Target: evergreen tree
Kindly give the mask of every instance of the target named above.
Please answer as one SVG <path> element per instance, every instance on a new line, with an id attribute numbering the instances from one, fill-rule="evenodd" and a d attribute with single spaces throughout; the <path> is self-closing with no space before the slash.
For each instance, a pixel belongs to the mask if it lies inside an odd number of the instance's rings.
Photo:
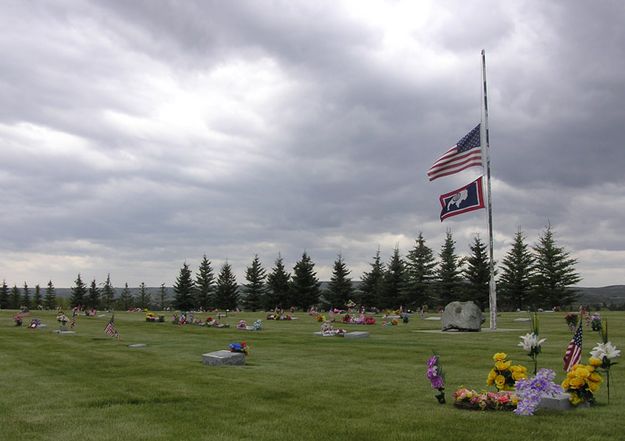
<path id="1" fill-rule="evenodd" d="M 455 253 L 455 242 L 450 231 L 447 231 L 445 241 L 442 247 L 439 257 L 439 264 L 437 272 L 437 288 L 439 299 L 443 306 L 452 301 L 461 299 L 461 284 L 460 271 L 461 271 L 459 258 Z"/>
<path id="2" fill-rule="evenodd" d="M 406 288 L 404 296 L 407 305 L 414 307 L 421 307 L 431 302 L 432 290 L 436 272 L 436 264 L 434 255 L 432 249 L 427 246 L 421 232 L 420 232 L 413 249 L 409 251 L 406 260 L 406 269 L 407 277 Z"/>
<path id="3" fill-rule="evenodd" d="M 144 282 L 141 282 L 140 287 L 138 301 L 138 306 L 142 309 L 146 309 L 150 307 L 151 299 L 151 295 L 149 291 L 146 287 Z"/>
<path id="4" fill-rule="evenodd" d="M 533 279 L 534 294 L 536 299 L 542 304 L 551 307 L 557 307 L 570 305 L 577 297 L 575 291 L 570 288 L 581 280 L 579 274 L 575 271 L 576 259 L 571 258 L 569 253 L 564 250 L 564 248 L 558 246 L 557 247 L 550 224 L 539 239 L 538 244 L 533 247 L 536 259 L 535 273 Z"/>
<path id="5" fill-rule="evenodd" d="M 87 307 L 92 308 L 98 309 L 100 306 L 100 290 L 97 286 L 95 278 L 93 279 L 88 290 L 87 297 L 85 303 Z"/>
<path id="6" fill-rule="evenodd" d="M 175 298 L 174 299 L 174 304 L 176 308 L 182 311 L 189 311 L 193 309 L 194 305 L 193 293 L 195 288 L 191 272 L 185 261 L 182 267 L 174 285 Z"/>
<path id="7" fill-rule="evenodd" d="M 470 246 L 471 255 L 465 259 L 467 267 L 463 270 L 463 274 L 467 283 L 464 287 L 461 300 L 473 300 L 483 311 L 489 304 L 490 263 L 486 245 L 481 241 L 480 237 L 476 235 Z"/>
<path id="8" fill-rule="evenodd" d="M 15 284 L 11 291 L 11 295 L 9 298 L 9 309 L 20 309 L 22 302 L 20 292 L 16 285 Z"/>
<path id="9" fill-rule="evenodd" d="M 127 311 L 133 307 L 134 299 L 130 290 L 126 282 L 125 285 L 121 293 L 118 302 L 120 310 Z"/>
<path id="10" fill-rule="evenodd" d="M 166 308 L 166 299 L 167 295 L 165 285 L 165 283 L 162 283 L 159 290 L 159 301 L 160 299 L 159 307 L 161 311 L 165 310 Z"/>
<path id="11" fill-rule="evenodd" d="M 232 310 L 238 307 L 238 288 L 235 276 L 232 271 L 231 265 L 227 261 L 222 267 L 218 276 L 216 284 L 216 306 L 221 309 L 227 309 Z"/>
<path id="12" fill-rule="evenodd" d="M 5 309 L 9 308 L 9 289 L 7 283 L 6 285 L 6 280 L 3 280 L 2 284 L 0 288 L 0 309 Z"/>
<path id="13" fill-rule="evenodd" d="M 396 246 L 390 259 L 385 272 L 383 282 L 381 305 L 382 308 L 394 308 L 403 304 L 402 294 L 405 290 L 406 282 L 406 276 L 405 265 L 402 258 L 401 258 L 398 246 Z"/>
<path id="14" fill-rule="evenodd" d="M 498 285 L 498 297 L 502 299 L 503 306 L 516 309 L 536 308 L 536 303 L 532 296 L 533 294 L 532 283 L 535 260 L 526 243 L 524 234 L 519 230 L 515 235 L 512 247 L 503 259 L 501 266 L 501 274 Z"/>
<path id="15" fill-rule="evenodd" d="M 266 311 L 275 308 L 284 308 L 289 305 L 290 289 L 290 274 L 286 272 L 281 255 L 278 255 L 271 272 L 267 278 L 267 285 L 268 289 L 263 303 Z"/>
<path id="16" fill-rule="evenodd" d="M 29 288 L 26 282 L 25 281 L 23 289 L 22 302 L 22 306 L 23 306 L 29 309 L 32 307 L 29 290 Z"/>
<path id="17" fill-rule="evenodd" d="M 70 304 L 72 307 L 76 306 L 80 306 L 85 304 L 85 299 L 87 292 L 87 287 L 81 279 L 80 272 L 75 281 L 75 286 L 71 288 L 71 293 Z"/>
<path id="18" fill-rule="evenodd" d="M 51 280 L 50 280 L 47 285 L 45 297 L 44 299 L 44 303 L 45 309 L 52 310 L 56 308 L 56 298 L 55 289 L 53 284 Z"/>
<path id="19" fill-rule="evenodd" d="M 115 291 L 112 285 L 110 278 L 110 274 L 108 274 L 102 290 L 101 297 L 102 306 L 107 310 L 111 310 L 113 307 L 115 299 Z"/>
<path id="20" fill-rule="evenodd" d="M 351 279 L 349 276 L 350 272 L 341 255 L 339 254 L 338 258 L 334 263 L 333 271 L 327 291 L 323 294 L 333 307 L 343 308 L 347 305 L 348 301 L 352 299 L 354 291 Z"/>
<path id="21" fill-rule="evenodd" d="M 248 283 L 244 285 L 245 298 L 243 300 L 244 309 L 254 311 L 262 308 L 267 289 L 265 281 L 267 276 L 266 271 L 262 266 L 257 254 L 255 256 L 251 264 L 246 270 L 246 280 Z"/>
<path id="22" fill-rule="evenodd" d="M 370 265 L 372 269 L 368 272 L 363 273 L 361 279 L 360 292 L 361 290 L 360 303 L 363 305 L 380 307 L 382 301 L 384 282 L 385 267 L 381 260 L 379 247 L 373 261 Z"/>
<path id="23" fill-rule="evenodd" d="M 33 299 L 33 308 L 38 309 L 41 307 L 43 307 L 43 303 L 40 286 L 38 283 L 35 287 L 35 291 Z"/>
<path id="24" fill-rule="evenodd" d="M 315 305 L 319 302 L 320 292 L 320 283 L 314 270 L 314 264 L 306 252 L 304 252 L 301 259 L 294 266 L 291 284 L 292 299 L 294 302 L 293 306 L 299 307 L 303 310 L 308 310 L 311 306 Z"/>
<path id="25" fill-rule="evenodd" d="M 206 255 L 204 255 L 199 267 L 196 279 L 196 305 L 206 311 L 208 311 L 214 304 L 214 286 L 215 280 L 210 261 L 207 259 Z"/>

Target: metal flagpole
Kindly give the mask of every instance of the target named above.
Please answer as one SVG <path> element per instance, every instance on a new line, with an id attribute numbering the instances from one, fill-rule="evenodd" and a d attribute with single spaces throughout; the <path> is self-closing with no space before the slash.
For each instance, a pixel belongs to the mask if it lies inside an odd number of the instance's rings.
<path id="1" fill-rule="evenodd" d="M 489 239 L 489 255 L 490 259 L 489 268 L 490 272 L 489 291 L 490 330 L 494 330 L 498 327 L 496 323 L 497 315 L 496 286 L 495 281 L 493 239 L 492 214 L 491 183 L 489 144 L 488 111 L 486 71 L 485 50 L 481 50 L 482 60 L 483 98 L 481 133 L 481 138 L 483 141 L 483 149 L 486 166 L 487 204 L 488 227 Z"/>

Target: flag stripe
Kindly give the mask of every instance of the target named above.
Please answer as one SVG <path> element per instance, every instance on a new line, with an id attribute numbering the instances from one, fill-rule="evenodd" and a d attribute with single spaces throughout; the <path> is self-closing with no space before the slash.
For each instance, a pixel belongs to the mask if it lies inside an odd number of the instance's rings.
<path id="1" fill-rule="evenodd" d="M 477 166 L 482 166 L 482 158 L 480 142 L 480 125 L 477 126 L 434 162 L 427 173 L 430 181 L 434 180 L 441 177 L 456 173 L 470 167 Z"/>
<path id="2" fill-rule="evenodd" d="M 431 181 L 438 178 L 450 175 L 471 167 L 476 166 L 482 166 L 482 160 L 481 155 L 477 157 L 470 157 L 465 160 L 461 162 L 448 165 L 434 171 L 428 173 L 429 180 Z"/>
<path id="3" fill-rule="evenodd" d="M 581 358 L 582 346 L 582 335 L 583 331 L 582 326 L 582 321 L 580 321 L 580 324 L 574 336 L 571 340 L 568 345 L 563 359 L 564 365 L 564 370 L 568 372 L 575 364 L 579 363 Z"/>

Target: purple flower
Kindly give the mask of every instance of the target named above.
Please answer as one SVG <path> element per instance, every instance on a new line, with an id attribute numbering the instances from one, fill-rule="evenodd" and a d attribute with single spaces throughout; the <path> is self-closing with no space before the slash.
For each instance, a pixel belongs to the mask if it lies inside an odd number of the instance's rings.
<path id="1" fill-rule="evenodd" d="M 555 377 L 555 371 L 548 369 L 540 369 L 537 373 L 534 378 L 528 379 L 522 379 L 516 382 L 515 387 L 519 400 L 515 414 L 527 416 L 532 415 L 538 406 L 542 398 L 561 394 L 563 389 L 552 381 Z"/>

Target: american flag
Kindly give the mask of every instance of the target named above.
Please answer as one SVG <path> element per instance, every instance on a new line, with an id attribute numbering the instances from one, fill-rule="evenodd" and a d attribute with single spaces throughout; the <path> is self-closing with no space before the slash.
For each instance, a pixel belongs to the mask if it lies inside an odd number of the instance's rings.
<path id="1" fill-rule="evenodd" d="M 582 349 L 582 323 L 580 320 L 580 324 L 574 336 L 571 340 L 567 347 L 566 352 L 563 359 L 564 365 L 564 369 L 566 372 L 570 371 L 572 367 L 580 361 Z"/>
<path id="2" fill-rule="evenodd" d="M 114 316 L 112 316 L 110 320 L 104 330 L 104 331 L 108 336 L 118 338 L 118 340 L 120 336 L 119 333 L 114 324 Z"/>
<path id="3" fill-rule="evenodd" d="M 430 181 L 442 177 L 454 174 L 467 168 L 475 166 L 482 166 L 482 158 L 480 144 L 480 124 L 479 124 L 439 158 L 436 160 L 427 173 Z"/>

